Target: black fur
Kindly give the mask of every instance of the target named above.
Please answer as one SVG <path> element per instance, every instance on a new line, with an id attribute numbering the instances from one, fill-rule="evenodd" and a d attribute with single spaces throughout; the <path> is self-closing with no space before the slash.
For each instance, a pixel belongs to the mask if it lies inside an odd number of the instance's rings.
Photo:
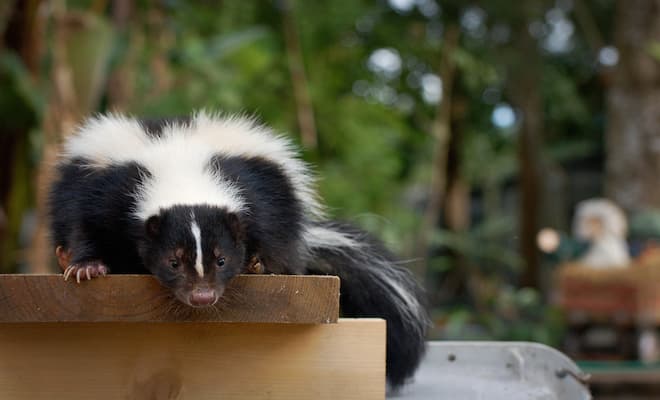
<path id="1" fill-rule="evenodd" d="M 368 233 L 347 224 L 332 222 L 324 222 L 317 225 L 333 231 L 346 233 L 351 237 L 358 238 L 363 245 L 359 249 L 343 247 L 327 247 L 313 248 L 307 271 L 310 274 L 333 274 L 341 277 L 341 287 L 340 306 L 343 317 L 375 317 L 384 318 L 387 322 L 387 375 L 389 383 L 395 388 L 403 384 L 413 374 L 420 362 L 425 350 L 425 336 L 429 323 L 427 318 L 421 289 L 407 269 L 396 265 L 395 258 L 382 244 Z M 379 275 L 386 272 L 382 269 L 387 269 L 397 277 L 396 281 L 419 301 L 424 313 L 411 321 L 401 314 L 399 299 L 384 291 Z"/>
<path id="2" fill-rule="evenodd" d="M 156 137 L 160 137 L 164 128 L 167 126 L 186 126 L 190 124 L 192 120 L 190 116 L 177 116 L 179 117 L 163 118 L 149 118 L 140 120 L 140 124 L 145 131 L 150 135 Z"/>
<path id="3" fill-rule="evenodd" d="M 101 169 L 86 168 L 84 159 L 75 159 L 70 162 L 58 166 L 57 171 L 58 176 L 51 189 L 49 200 L 49 209 L 52 235 L 55 245 L 70 249 L 73 255 L 72 264 L 97 260 L 101 260 L 112 267 L 114 273 L 147 273 L 140 259 L 136 244 L 142 240 L 142 224 L 130 215 L 136 203 L 131 195 L 148 172 L 136 163 L 129 163 Z"/>
<path id="4" fill-rule="evenodd" d="M 142 181 L 151 177 L 148 170 L 134 162 L 102 168 L 86 167 L 83 159 L 66 160 L 57 167 L 57 178 L 52 187 L 49 199 L 52 233 L 55 244 L 71 250 L 73 263 L 100 261 L 106 264 L 112 273 L 152 273 L 183 302 L 189 304 L 191 290 L 201 285 L 213 287 L 220 296 L 226 283 L 239 273 L 253 257 L 257 256 L 267 272 L 287 274 L 334 274 L 341 278 L 341 306 L 343 315 L 350 317 L 381 317 L 387 319 L 387 375 L 389 383 L 395 387 L 404 383 L 414 372 L 424 352 L 424 342 L 428 321 L 419 287 L 407 270 L 396 265 L 393 256 L 376 240 L 364 232 L 346 225 L 310 220 L 296 194 L 294 184 L 285 171 L 275 163 L 263 158 L 231 157 L 217 154 L 210 162 L 207 168 L 221 173 L 239 187 L 246 202 L 246 210 L 237 215 L 220 208 L 203 205 L 204 199 L 197 205 L 181 205 L 162 210 L 144 222 L 132 215 L 137 203 L 133 195 Z M 321 228 L 357 240 L 361 245 L 344 247 L 336 244 L 319 244 L 304 236 L 309 227 Z M 196 254 L 195 244 L 190 227 L 193 217 L 201 230 L 204 277 L 199 277 L 194 267 Z M 148 120 L 140 122 L 149 135 L 159 136 L 166 125 L 191 123 L 189 118 L 172 120 Z M 387 285 L 393 280 L 420 305 L 413 314 L 406 308 L 407 300 Z"/>
<path id="5" fill-rule="evenodd" d="M 128 163 L 99 169 L 85 166 L 90 163 L 83 159 L 75 159 L 57 166 L 57 178 L 52 186 L 48 201 L 52 238 L 55 244 L 71 251 L 71 265 L 100 261 L 108 267 L 112 273 L 153 274 L 166 286 L 171 288 L 180 300 L 186 302 L 188 291 L 199 282 L 194 266 L 196 252 L 194 239 L 190 230 L 193 215 L 202 232 L 205 276 L 204 283 L 217 288 L 220 294 L 228 280 L 241 272 L 245 264 L 245 231 L 238 217 L 218 208 L 200 205 L 194 206 L 183 205 L 164 210 L 144 222 L 134 216 L 136 201 L 133 195 L 141 182 L 149 177 L 149 172 L 137 163 Z M 209 272 L 215 261 L 209 257 L 216 251 L 226 260 L 224 267 Z M 169 261 L 174 258 L 179 259 L 180 268 L 171 268 Z M 177 256 L 177 250 L 181 250 L 181 255 Z"/>
<path id="6" fill-rule="evenodd" d="M 248 210 L 244 213 L 243 222 L 246 228 L 247 244 L 247 259 L 258 254 L 267 272 L 283 274 L 300 274 L 304 272 L 300 251 L 300 242 L 303 223 L 303 212 L 300 203 L 294 194 L 294 190 L 292 184 L 278 165 L 261 158 L 251 158 L 215 156 L 208 167 L 214 170 L 221 170 L 224 176 L 229 178 L 242 189 L 241 193 L 246 198 Z"/>

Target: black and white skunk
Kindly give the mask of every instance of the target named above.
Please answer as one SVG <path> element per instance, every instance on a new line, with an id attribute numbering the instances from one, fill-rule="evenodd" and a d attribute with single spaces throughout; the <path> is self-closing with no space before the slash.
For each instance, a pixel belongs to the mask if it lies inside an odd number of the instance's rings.
<path id="1" fill-rule="evenodd" d="M 67 260 L 65 278 L 88 279 L 108 273 L 152 273 L 183 303 L 195 307 L 212 306 L 222 295 L 226 284 L 257 259 L 267 274 L 332 274 L 341 277 L 341 314 L 350 317 L 381 317 L 387 320 L 387 377 L 391 386 L 398 387 L 413 374 L 424 352 L 428 318 L 419 287 L 409 272 L 396 264 L 392 255 L 367 233 L 347 225 L 326 220 L 308 166 L 300 160 L 290 141 L 247 118 L 218 116 L 199 113 L 189 118 L 162 120 L 141 120 L 114 115 L 90 119 L 66 141 L 49 198 L 52 234 L 61 260 Z"/>

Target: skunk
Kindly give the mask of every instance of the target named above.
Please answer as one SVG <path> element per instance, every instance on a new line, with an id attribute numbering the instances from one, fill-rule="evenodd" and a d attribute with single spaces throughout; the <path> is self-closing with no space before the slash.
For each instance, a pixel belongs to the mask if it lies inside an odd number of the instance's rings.
<path id="1" fill-rule="evenodd" d="M 414 373 L 425 351 L 425 337 L 429 323 L 421 289 L 407 269 L 397 265 L 394 257 L 372 236 L 349 225 L 328 220 L 314 188 L 314 177 L 289 140 L 245 117 L 213 115 L 201 112 L 189 117 L 159 120 L 143 120 L 117 115 L 100 116 L 88 120 L 65 141 L 48 201 L 52 237 L 66 278 L 89 279 L 110 273 L 151 273 L 183 303 L 192 307 L 209 307 L 215 304 L 232 278 L 258 263 L 264 273 L 285 274 L 337 274 L 341 280 L 340 304 L 343 315 L 349 317 L 381 317 L 387 320 L 387 379 L 392 388 L 399 387 Z"/>

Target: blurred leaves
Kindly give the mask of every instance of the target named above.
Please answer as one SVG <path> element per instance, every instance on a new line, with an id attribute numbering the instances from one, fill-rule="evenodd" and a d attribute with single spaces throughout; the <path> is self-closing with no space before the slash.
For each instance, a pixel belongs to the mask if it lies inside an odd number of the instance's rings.
<path id="1" fill-rule="evenodd" d="M 582 32 L 574 28 L 561 51 L 552 52 L 547 44 L 557 20 L 572 28 L 571 2 L 540 1 L 533 4 L 533 19 L 520 4 L 509 1 L 476 2 L 423 0 L 412 2 L 409 9 L 395 7 L 388 1 L 345 0 L 333 2 L 295 1 L 294 11 L 319 139 L 319 150 L 302 155 L 318 169 L 320 191 L 334 216 L 357 223 L 382 236 L 393 249 L 406 256 L 414 247 L 421 213 L 427 201 L 433 141 L 430 132 L 441 99 L 428 96 L 429 91 L 442 94 L 442 76 L 436 76 L 443 48 L 443 33 L 449 24 L 461 28 L 459 47 L 451 55 L 457 66 L 450 122 L 459 142 L 455 151 L 455 174 L 467 187 L 468 226 L 464 230 L 449 229 L 443 216 L 433 236 L 433 251 L 427 285 L 441 330 L 436 335 L 448 338 L 532 339 L 555 344 L 562 324 L 555 310 L 548 306 L 544 293 L 513 286 L 525 266 L 518 253 L 517 208 L 511 194 L 519 176 L 517 137 L 523 114 L 513 107 L 513 124 L 502 127 L 493 121 L 495 107 L 511 105 L 511 86 L 521 78 L 510 71 L 523 70 L 530 55 L 516 53 L 515 28 L 525 23 L 534 34 L 535 48 L 542 63 L 540 90 L 543 102 L 544 145 L 538 165 L 561 170 L 562 163 L 601 154 L 604 113 L 603 76 Z M 193 2 L 187 1 L 135 2 L 125 28 L 119 28 L 113 13 L 113 3 L 78 0 L 66 3 L 85 29 L 72 36 L 70 46 L 77 49 L 69 62 L 76 76 L 85 75 L 85 83 L 77 86 L 77 93 L 92 93 L 100 85 L 100 106 L 92 98 L 93 111 L 106 111 L 116 106 L 135 115 L 182 115 L 196 109 L 252 113 L 277 130 L 299 140 L 296 111 L 287 63 L 279 2 Z M 12 134 L 11 123 L 26 135 L 40 126 L 48 96 L 48 65 L 52 62 L 49 38 L 44 37 L 45 48 L 37 80 L 29 76 L 18 54 L 3 48 L 0 53 L 0 115 L 6 128 L 0 134 Z M 602 32 L 611 32 L 612 1 L 598 1 L 589 6 Z M 384 48 L 391 57 L 387 74 L 370 65 L 370 57 Z M 454 279 L 458 282 L 450 300 L 441 294 Z M 29 202 L 27 185 L 11 201 Z M 657 42 L 648 45 L 648 52 L 660 60 Z M 112 93 L 118 83 L 126 89 L 118 100 Z M 26 180 L 26 170 L 19 169 L 16 178 Z"/>
<path id="2" fill-rule="evenodd" d="M 442 339 L 451 340 L 497 340 L 534 341 L 548 344 L 554 346 L 559 346 L 561 338 L 564 332 L 564 321 L 560 311 L 556 308 L 546 306 L 540 294 L 533 289 L 528 288 L 516 289 L 504 285 L 494 298 L 489 299 L 489 304 L 486 309 L 476 310 L 466 307 L 460 307 L 436 313 L 436 315 L 443 315 L 447 317 L 440 321 Z"/>
<path id="3" fill-rule="evenodd" d="M 515 235 L 515 226 L 512 219 L 507 217 L 489 219 L 467 232 L 454 232 L 446 230 L 438 230 L 432 240 L 435 245 L 444 247 L 464 256 L 468 259 L 470 265 L 483 271 L 496 272 L 496 268 L 500 268 L 505 273 L 517 273 L 523 265 L 520 255 L 505 243 L 501 243 L 501 239 Z"/>
<path id="4" fill-rule="evenodd" d="M 660 62 L 660 42 L 658 41 L 653 41 L 647 45 L 647 50 L 650 55 Z"/>
<path id="5" fill-rule="evenodd" d="M 43 114 L 45 102 L 45 95 L 43 91 L 34 81 L 17 55 L 6 50 L 0 50 L 0 88 L 0 119 L 3 121 L 4 129 L 0 129 L 0 134 L 12 132 L 32 126 Z"/>
<path id="6" fill-rule="evenodd" d="M 101 94 L 105 92 L 105 84 L 107 79 L 110 56 L 116 33 L 107 18 L 85 11 L 68 13 L 62 23 L 66 38 L 66 48 L 64 52 L 75 90 L 75 100 L 82 113 L 89 114 L 97 108 Z"/>

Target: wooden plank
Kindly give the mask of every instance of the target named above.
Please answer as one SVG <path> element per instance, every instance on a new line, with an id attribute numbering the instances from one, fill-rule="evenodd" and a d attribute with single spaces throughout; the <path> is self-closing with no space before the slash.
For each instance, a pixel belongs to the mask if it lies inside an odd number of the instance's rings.
<path id="1" fill-rule="evenodd" d="M 588 382 L 591 384 L 620 384 L 618 385 L 627 384 L 656 384 L 660 383 L 660 371 L 654 370 L 644 371 L 646 370 L 637 370 L 627 371 L 623 370 L 603 371 L 598 371 L 590 372 L 591 377 Z"/>
<path id="2" fill-rule="evenodd" d="M 209 309 L 194 309 L 178 302 L 151 275 L 113 275 L 78 284 L 73 281 L 64 281 L 61 275 L 0 275 L 0 322 L 125 322 L 129 321 L 142 322 L 184 321 L 213 322 L 300 323 L 333 323 L 337 321 L 339 312 L 339 278 L 331 276 L 241 275 L 233 280 L 216 306 Z"/>
<path id="3" fill-rule="evenodd" d="M 196 323 L 88 323 L 0 324 L 0 398 L 15 399 L 159 399 L 283 399 L 339 399 L 382 400 L 385 396 L 385 321 L 377 319 L 342 319 L 336 324 L 304 325 Z"/>

